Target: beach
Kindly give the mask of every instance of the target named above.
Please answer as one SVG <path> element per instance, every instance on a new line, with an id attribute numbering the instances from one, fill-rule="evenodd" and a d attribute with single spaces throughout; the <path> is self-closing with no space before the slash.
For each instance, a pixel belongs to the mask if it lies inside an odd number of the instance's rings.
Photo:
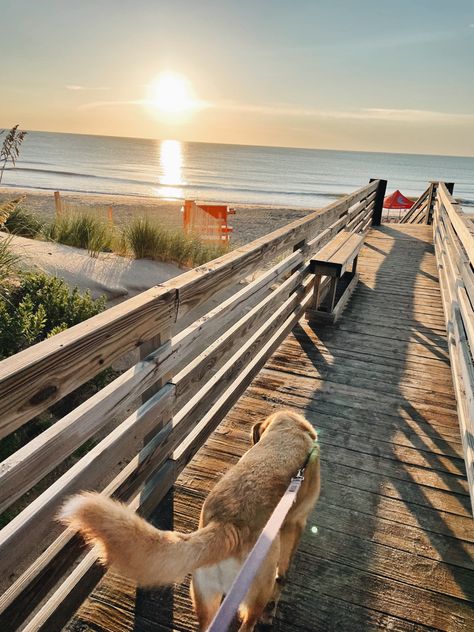
<path id="1" fill-rule="evenodd" d="M 172 228 L 181 228 L 183 220 L 181 211 L 182 201 L 151 197 L 71 192 L 60 193 L 65 211 L 86 210 L 102 215 L 106 219 L 109 206 L 113 208 L 113 220 L 116 225 L 123 225 L 135 217 L 146 216 Z M 247 243 L 299 218 L 303 217 L 316 209 L 294 209 L 275 206 L 243 205 L 232 205 L 237 213 L 229 217 L 229 223 L 233 228 L 230 244 L 234 247 Z M 8 187 L 0 187 L 0 202 L 25 196 L 23 204 L 27 209 L 47 219 L 53 219 L 55 212 L 54 196 L 53 191 L 46 191 Z"/>

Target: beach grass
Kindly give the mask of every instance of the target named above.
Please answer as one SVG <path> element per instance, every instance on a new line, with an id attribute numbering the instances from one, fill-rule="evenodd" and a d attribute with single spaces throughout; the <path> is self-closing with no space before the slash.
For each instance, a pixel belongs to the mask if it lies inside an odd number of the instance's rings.
<path id="1" fill-rule="evenodd" d="M 223 254 L 230 249 L 227 245 L 214 244 L 205 241 L 196 236 L 187 234 L 182 231 L 165 228 L 161 224 L 146 217 L 136 217 L 124 229 L 125 241 L 136 259 L 147 258 L 160 261 L 172 262 L 185 266 L 196 266 L 207 262 Z"/>
<path id="2" fill-rule="evenodd" d="M 87 250 L 91 256 L 96 257 L 102 252 L 112 252 L 122 256 L 130 256 L 140 259 L 146 259 L 177 264 L 184 267 L 194 267 L 203 264 L 224 254 L 230 250 L 230 245 L 226 242 L 217 242 L 204 239 L 199 235 L 188 234 L 178 227 L 171 227 L 145 215 L 138 215 L 122 224 L 114 225 L 99 208 L 93 207 L 67 206 L 64 212 L 49 221 L 31 211 L 23 202 L 23 198 L 8 203 L 3 219 L 2 229 L 11 234 L 28 238 L 48 240 Z"/>
<path id="3" fill-rule="evenodd" d="M 37 238 L 42 236 L 47 222 L 21 205 L 17 205 L 8 214 L 3 224 L 2 228 L 10 233 L 28 238 Z"/>
<path id="4" fill-rule="evenodd" d="M 114 231 L 112 226 L 92 213 L 87 211 L 59 215 L 45 230 L 45 236 L 50 239 L 57 242 L 74 247 L 86 249 L 91 256 L 96 256 L 101 252 L 111 252 L 114 239 Z"/>

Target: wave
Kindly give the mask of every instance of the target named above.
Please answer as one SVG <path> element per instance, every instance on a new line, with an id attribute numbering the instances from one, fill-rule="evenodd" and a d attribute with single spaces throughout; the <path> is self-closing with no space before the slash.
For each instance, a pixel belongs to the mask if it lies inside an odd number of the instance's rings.
<path id="1" fill-rule="evenodd" d="M 145 186 L 153 188 L 161 188 L 174 189 L 194 192 L 237 193 L 259 195 L 276 195 L 284 197 L 296 196 L 309 199 L 314 197 L 325 198 L 333 198 L 340 195 L 340 191 L 336 192 L 289 190 L 260 187 L 238 186 L 226 186 L 216 183 L 207 184 L 197 183 L 162 184 L 153 180 L 142 180 L 115 176 L 101 175 L 53 169 L 41 169 L 30 167 L 10 167 L 7 171 L 56 176 L 66 176 L 81 179 L 90 179 L 98 181 L 122 183 L 126 185 Z M 98 194 L 109 194 L 109 191 L 79 188 L 67 188 L 58 183 L 53 186 L 25 184 L 18 182 L 11 182 L 4 186 L 34 188 L 45 190 L 54 190 L 59 189 L 70 192 L 75 191 Z M 125 192 L 113 192 L 114 195 L 141 195 L 136 190 Z"/>
<path id="2" fill-rule="evenodd" d="M 107 176 L 98 175 L 86 173 L 70 171 L 59 170 L 51 169 L 42 169 L 30 167 L 15 167 L 8 167 L 4 170 L 6 171 L 35 173 L 53 175 L 64 175 L 76 177 L 81 177 L 103 179 L 114 179 Z"/>

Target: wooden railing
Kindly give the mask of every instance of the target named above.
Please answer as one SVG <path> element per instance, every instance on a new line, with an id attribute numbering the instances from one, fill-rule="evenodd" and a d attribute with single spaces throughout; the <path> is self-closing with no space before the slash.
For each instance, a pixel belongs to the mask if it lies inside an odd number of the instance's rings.
<path id="1" fill-rule="evenodd" d="M 0 601 L 0 629 L 4 632 L 21 628 L 28 631 L 60 629 L 104 573 L 92 552 L 85 554 L 79 538 L 61 529 L 53 519 L 65 497 L 82 489 L 98 489 L 130 504 L 146 516 L 172 487 L 175 479 L 303 314 L 310 302 L 313 279 L 307 261 L 342 230 L 355 234 L 367 231 L 375 211 L 380 218 L 384 181 L 375 181 L 338 201 L 226 255 L 156 287 L 0 363 L 0 437 L 12 432 L 109 366 L 126 352 L 138 347 L 146 357 L 4 461 L 0 468 L 0 509 L 4 511 L 21 499 L 91 438 L 98 440 L 95 446 L 40 493 L 0 532 L 0 573 L 11 584 Z M 223 290 L 231 294 L 202 316 L 191 318 L 213 297 Z M 262 273 L 243 287 L 240 282 L 257 269 Z M 133 405 L 137 409 L 126 417 L 126 411 Z M 192 324 L 182 328 L 183 316 Z M 112 419 L 116 427 L 105 433 Z"/>
<path id="2" fill-rule="evenodd" d="M 405 223 L 418 224 L 427 223 L 427 219 L 429 215 L 429 211 L 433 194 L 434 188 L 433 184 L 430 184 L 429 186 L 415 202 L 413 206 L 404 214 L 400 220 L 400 223 Z"/>
<path id="3" fill-rule="evenodd" d="M 433 222 L 435 247 L 440 279 L 440 284 L 447 327 L 447 334 L 453 380 L 456 396 L 459 421 L 466 466 L 472 507 L 474 508 L 474 225 L 451 195 L 445 183 L 439 183 L 434 204 Z"/>
<path id="4" fill-rule="evenodd" d="M 433 211 L 438 189 L 439 183 L 433 181 L 415 202 L 413 206 L 404 214 L 400 220 L 400 223 L 423 224 L 433 224 Z M 444 183 L 449 193 L 452 194 L 454 183 Z"/>

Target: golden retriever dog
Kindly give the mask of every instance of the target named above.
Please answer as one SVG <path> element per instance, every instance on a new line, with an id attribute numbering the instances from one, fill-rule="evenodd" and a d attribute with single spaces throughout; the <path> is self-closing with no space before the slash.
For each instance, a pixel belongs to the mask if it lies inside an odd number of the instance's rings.
<path id="1" fill-rule="evenodd" d="M 201 631 L 207 629 L 242 565 L 293 477 L 305 465 L 304 481 L 279 533 L 240 607 L 241 632 L 251 632 L 259 620 L 265 623 L 271 623 L 287 571 L 310 512 L 318 499 L 320 488 L 319 452 L 316 432 L 304 417 L 293 411 L 278 411 L 252 428 L 253 445 L 213 488 L 202 507 L 199 528 L 191 533 L 158 530 L 124 505 L 97 493 L 84 493 L 70 498 L 62 508 L 59 519 L 72 528 L 79 530 L 86 540 L 96 545 L 104 562 L 143 587 L 166 585 L 181 581 L 188 573 L 192 573 L 192 598 Z"/>

